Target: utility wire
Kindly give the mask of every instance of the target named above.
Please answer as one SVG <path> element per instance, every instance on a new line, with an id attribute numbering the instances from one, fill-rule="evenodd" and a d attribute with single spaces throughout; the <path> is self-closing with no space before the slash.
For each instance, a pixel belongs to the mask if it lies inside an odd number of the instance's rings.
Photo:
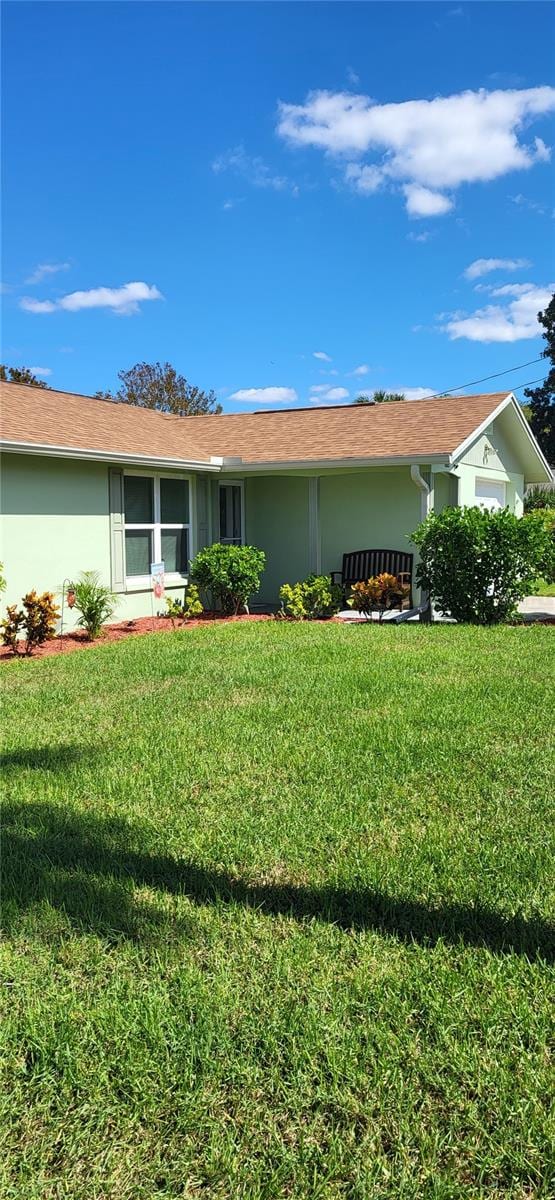
<path id="1" fill-rule="evenodd" d="M 523 388 L 531 386 L 536 383 L 540 383 L 544 381 L 543 377 L 532 381 L 528 381 L 527 383 L 522 383 L 514 386 L 513 390 L 519 390 Z"/>
<path id="2" fill-rule="evenodd" d="M 535 359 L 519 365 L 493 374 L 474 381 L 471 381 L 450 390 L 444 390 L 438 393 L 426 397 L 426 399 L 438 398 L 452 394 L 460 391 L 464 388 L 473 386 L 526 367 L 542 360 L 544 356 L 540 355 Z M 518 386 L 528 386 L 527 384 Z"/>

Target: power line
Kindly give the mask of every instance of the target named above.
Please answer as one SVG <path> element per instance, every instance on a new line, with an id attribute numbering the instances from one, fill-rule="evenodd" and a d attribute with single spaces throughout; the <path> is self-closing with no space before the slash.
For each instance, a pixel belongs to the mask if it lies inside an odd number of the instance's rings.
<path id="1" fill-rule="evenodd" d="M 427 399 L 438 398 L 452 394 L 460 391 L 464 388 L 473 386 L 490 380 L 511 372 L 522 369 L 527 366 L 542 360 L 544 356 L 540 355 L 535 359 L 519 365 L 473 381 L 468 382 L 455 388 L 448 390 L 444 390 L 438 393 L 425 397 Z M 518 386 L 528 386 L 527 384 Z"/>
<path id="2" fill-rule="evenodd" d="M 540 383 L 544 381 L 543 377 L 532 381 L 525 382 L 515 386 L 513 390 L 519 390 L 523 388 L 531 386 L 536 383 Z"/>

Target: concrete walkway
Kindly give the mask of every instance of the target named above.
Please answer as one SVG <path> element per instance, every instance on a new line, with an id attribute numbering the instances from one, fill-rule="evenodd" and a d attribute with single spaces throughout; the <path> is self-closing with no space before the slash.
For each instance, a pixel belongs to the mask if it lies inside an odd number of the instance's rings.
<path id="1" fill-rule="evenodd" d="M 547 617 L 555 618 L 555 597 L 551 596 L 528 596 L 518 604 L 518 611 L 528 620 L 536 620 L 543 619 Z"/>
<path id="2" fill-rule="evenodd" d="M 548 618 L 555 618 L 555 597 L 529 596 L 519 603 L 518 610 L 527 621 L 541 620 Z M 376 612 L 367 617 L 349 608 L 348 608 L 338 613 L 338 618 L 349 623 L 366 622 L 370 620 L 379 621 L 379 614 Z M 384 614 L 382 619 L 385 623 L 399 617 L 399 610 L 393 610 Z M 434 618 L 435 622 L 448 623 L 453 623 L 451 618 L 437 613 Z M 418 614 L 411 615 L 407 611 L 403 614 L 405 620 L 415 621 L 419 620 Z"/>

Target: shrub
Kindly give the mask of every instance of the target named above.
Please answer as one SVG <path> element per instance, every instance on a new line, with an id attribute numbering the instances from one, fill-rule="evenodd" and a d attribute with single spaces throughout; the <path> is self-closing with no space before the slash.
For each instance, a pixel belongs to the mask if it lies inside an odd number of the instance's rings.
<path id="1" fill-rule="evenodd" d="M 75 607 L 80 614 L 77 624 L 86 630 L 90 640 L 97 638 L 101 631 L 103 624 L 113 616 L 117 606 L 118 598 L 108 587 L 101 583 L 100 573 L 95 571 L 85 571 L 80 574 L 76 581 L 67 590 L 73 590 L 75 597 Z"/>
<path id="2" fill-rule="evenodd" d="M 331 583 L 330 578 L 325 575 L 310 574 L 306 579 L 292 585 L 284 584 L 280 589 L 280 598 L 282 602 L 282 611 L 288 616 L 297 620 L 305 620 L 324 619 L 333 616 L 340 608 L 342 597 L 342 592 L 339 586 Z"/>
<path id="3" fill-rule="evenodd" d="M 348 601 L 350 607 L 368 616 L 372 611 L 379 611 L 381 620 L 384 612 L 400 606 L 410 593 L 410 585 L 399 580 L 396 576 L 384 572 L 363 582 L 356 583 L 352 588 L 352 593 Z"/>
<path id="4" fill-rule="evenodd" d="M 251 597 L 259 591 L 262 572 L 265 565 L 266 557 L 263 551 L 252 546 L 225 545 L 220 543 L 215 544 L 200 550 L 191 564 L 190 575 L 197 585 L 210 594 L 213 606 L 221 608 L 225 615 L 236 615 L 242 607 L 248 612 L 248 604 Z"/>
<path id="5" fill-rule="evenodd" d="M 204 611 L 202 603 L 200 599 L 198 589 L 196 585 L 190 584 L 185 590 L 183 601 L 170 597 L 166 597 L 167 616 L 171 619 L 174 626 L 176 620 L 180 620 L 185 621 L 201 615 Z"/>
<path id="6" fill-rule="evenodd" d="M 17 648 L 18 636 L 23 624 L 25 617 L 23 610 L 19 610 L 15 604 L 7 607 L 7 616 L 1 623 L 1 629 L 2 643 L 10 648 L 14 654 L 18 653 Z"/>
<path id="7" fill-rule="evenodd" d="M 54 637 L 56 623 L 61 613 L 54 601 L 54 594 L 48 591 L 40 595 L 34 590 L 25 595 L 22 600 L 23 608 L 18 610 L 16 605 L 8 606 L 7 617 L 1 625 L 3 643 L 11 648 L 14 654 L 18 654 L 18 637 L 20 630 L 25 632 L 25 655 L 30 657 L 35 647 Z"/>
<path id="8" fill-rule="evenodd" d="M 540 526 L 543 550 L 539 563 L 539 576 L 548 583 L 555 583 L 555 508 L 545 508 L 533 509 L 525 515 L 524 520 L 530 523 L 536 522 Z"/>
<path id="9" fill-rule="evenodd" d="M 524 499 L 524 511 L 527 513 L 538 510 L 555 510 L 555 487 L 544 488 L 538 484 L 528 490 Z"/>
<path id="10" fill-rule="evenodd" d="M 421 560 L 417 568 L 416 582 L 430 594 L 432 602 L 442 611 L 448 613 L 458 621 L 484 625 L 502 622 L 514 615 L 518 601 L 533 591 L 534 582 L 550 553 L 550 539 L 544 520 L 534 515 L 518 518 L 507 509 L 493 512 L 477 507 L 457 508 L 446 508 L 439 514 L 432 512 L 410 537 L 419 550 Z"/>
<path id="11" fill-rule="evenodd" d="M 6 579 L 4 573 L 4 564 L 0 561 L 0 594 L 5 591 L 7 586 Z"/>

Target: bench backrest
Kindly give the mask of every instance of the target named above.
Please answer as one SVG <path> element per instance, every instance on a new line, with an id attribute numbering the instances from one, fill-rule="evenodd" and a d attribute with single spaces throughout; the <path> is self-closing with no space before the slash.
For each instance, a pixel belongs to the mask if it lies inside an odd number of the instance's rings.
<path id="1" fill-rule="evenodd" d="M 408 573 L 412 581 L 413 555 L 403 551 L 383 549 L 369 549 L 365 550 L 349 552 L 343 555 L 342 572 L 343 584 L 350 584 L 365 581 L 371 577 L 386 572 L 398 577 L 401 573 Z"/>

